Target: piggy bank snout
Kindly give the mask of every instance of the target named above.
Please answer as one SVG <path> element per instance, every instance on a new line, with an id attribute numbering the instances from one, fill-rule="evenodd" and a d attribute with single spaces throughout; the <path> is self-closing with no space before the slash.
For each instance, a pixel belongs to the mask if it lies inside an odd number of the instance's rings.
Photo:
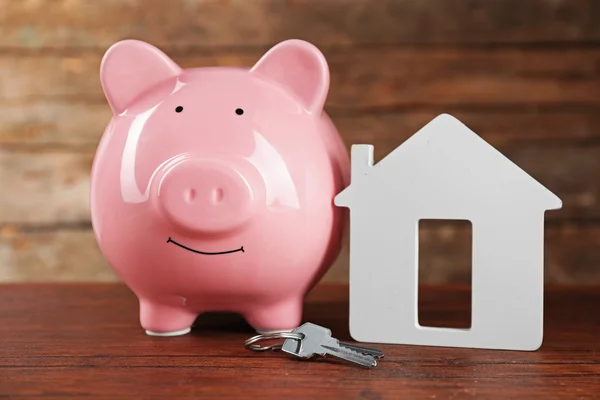
<path id="1" fill-rule="evenodd" d="M 158 191 L 158 201 L 163 212 L 171 223 L 187 230 L 196 232 L 215 233 L 223 232 L 239 228 L 250 219 L 255 198 L 251 184 L 238 167 L 219 162 L 198 160 L 188 160 L 178 164 L 167 170 L 159 184 Z"/>

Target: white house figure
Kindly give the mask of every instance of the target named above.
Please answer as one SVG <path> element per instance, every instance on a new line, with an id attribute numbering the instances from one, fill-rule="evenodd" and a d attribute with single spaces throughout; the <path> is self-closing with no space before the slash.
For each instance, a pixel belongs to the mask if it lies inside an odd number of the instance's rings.
<path id="1" fill-rule="evenodd" d="M 378 163 L 373 166 L 373 145 L 354 145 L 351 152 L 351 185 L 335 197 L 335 205 L 350 208 L 350 334 L 356 341 L 366 342 L 516 350 L 536 350 L 541 346 L 543 335 L 543 287 L 544 221 L 545 211 L 562 208 L 561 200 L 454 117 L 444 113 L 433 120 Z M 470 329 L 441 328 L 420 326 L 418 320 L 418 222 L 425 219 L 467 220 L 472 222 L 472 316 Z"/>

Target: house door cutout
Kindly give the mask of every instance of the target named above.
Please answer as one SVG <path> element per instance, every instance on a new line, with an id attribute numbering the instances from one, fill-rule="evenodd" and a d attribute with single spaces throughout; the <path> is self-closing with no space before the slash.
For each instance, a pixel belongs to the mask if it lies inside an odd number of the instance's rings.
<path id="1" fill-rule="evenodd" d="M 418 223 L 418 303 L 417 317 L 419 326 L 465 329 L 471 328 L 472 314 L 472 223 L 466 220 L 422 219 Z M 449 282 L 465 288 L 459 292 L 444 290 L 440 290 L 440 285 Z"/>

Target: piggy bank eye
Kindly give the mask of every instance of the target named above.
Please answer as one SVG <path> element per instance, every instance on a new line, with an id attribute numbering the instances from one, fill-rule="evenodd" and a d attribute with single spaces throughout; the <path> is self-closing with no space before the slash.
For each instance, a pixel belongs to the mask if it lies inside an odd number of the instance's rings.
<path id="1" fill-rule="evenodd" d="M 237 115 L 242 115 L 244 113 L 243 109 L 239 108 L 238 107 L 235 111 Z"/>
<path id="2" fill-rule="evenodd" d="M 183 111 L 183 107 L 181 106 L 177 106 L 175 110 L 178 114 L 179 113 Z"/>

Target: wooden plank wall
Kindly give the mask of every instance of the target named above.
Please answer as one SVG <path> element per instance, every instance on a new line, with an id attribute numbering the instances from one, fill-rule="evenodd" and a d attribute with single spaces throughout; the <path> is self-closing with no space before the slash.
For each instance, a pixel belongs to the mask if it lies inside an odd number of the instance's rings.
<path id="1" fill-rule="evenodd" d="M 560 197 L 565 204 L 562 210 L 547 214 L 546 239 L 546 282 L 569 284 L 600 284 L 600 2 L 593 0 L 271 0 L 0 0 L 0 281 L 47 280 L 116 280 L 99 253 L 91 228 L 88 206 L 89 172 L 95 149 L 110 114 L 99 85 L 98 68 L 103 53 L 112 43 L 125 38 L 143 39 L 160 47 L 184 67 L 211 65 L 251 65 L 271 46 L 286 38 L 302 38 L 319 46 L 331 64 L 331 92 L 326 108 L 343 134 L 346 143 L 373 143 L 379 160 L 437 114 L 450 111 Z M 422 233 L 424 243 L 434 250 L 422 261 L 428 265 L 424 282 L 461 282 L 468 276 L 467 261 L 459 256 L 467 241 L 461 229 L 445 228 Z M 347 247 L 325 280 L 345 281 L 348 273 Z"/>

